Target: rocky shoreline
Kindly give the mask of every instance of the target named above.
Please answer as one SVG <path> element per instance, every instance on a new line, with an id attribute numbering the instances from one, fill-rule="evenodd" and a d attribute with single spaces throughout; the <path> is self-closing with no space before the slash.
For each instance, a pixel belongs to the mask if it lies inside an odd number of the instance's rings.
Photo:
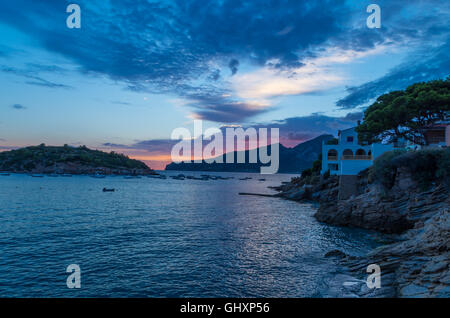
<path id="1" fill-rule="evenodd" d="M 406 169 L 398 169 L 394 184 L 388 192 L 378 183 L 369 181 L 370 177 L 367 170 L 358 175 L 357 193 L 346 200 L 338 200 L 339 180 L 337 176 L 322 177 L 311 184 L 305 184 L 300 177 L 289 183 L 275 188 L 279 193 L 279 197 L 300 202 L 318 202 L 318 210 L 314 216 L 318 221 L 341 226 L 358 227 L 396 235 L 396 242 L 377 248 L 364 257 L 358 257 L 347 255 L 340 251 L 331 251 L 325 256 L 335 258 L 358 278 L 346 287 L 351 295 L 358 297 L 450 297 L 450 188 L 447 182 L 434 183 L 427 190 L 423 190 Z M 381 268 L 381 289 L 368 289 L 365 282 L 367 276 L 366 269 L 369 264 L 378 264 Z"/>

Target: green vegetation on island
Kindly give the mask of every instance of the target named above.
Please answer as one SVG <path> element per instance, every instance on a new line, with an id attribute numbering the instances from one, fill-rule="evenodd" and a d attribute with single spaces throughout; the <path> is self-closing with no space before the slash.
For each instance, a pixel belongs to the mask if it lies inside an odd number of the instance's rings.
<path id="1" fill-rule="evenodd" d="M 99 173 L 108 174 L 150 174 L 155 173 L 146 164 L 140 161 L 132 159 L 122 154 L 112 152 L 108 153 L 101 151 L 88 149 L 86 146 L 74 147 L 66 145 L 62 146 L 48 146 L 42 144 L 38 146 L 32 146 L 0 153 L 0 171 L 4 171 L 24 173 L 60 173 L 83 174 Z"/>

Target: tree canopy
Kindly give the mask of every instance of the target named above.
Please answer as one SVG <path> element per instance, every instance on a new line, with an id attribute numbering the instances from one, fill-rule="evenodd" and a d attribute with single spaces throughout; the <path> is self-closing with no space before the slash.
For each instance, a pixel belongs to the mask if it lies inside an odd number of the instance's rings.
<path id="1" fill-rule="evenodd" d="M 402 137 L 418 144 L 425 144 L 424 132 L 424 128 L 437 122 L 438 121 L 445 120 L 450 110 L 450 76 L 445 80 L 437 80 L 426 82 L 413 84 L 404 90 L 391 92 L 378 97 L 374 104 L 367 108 L 364 113 L 364 122 L 356 128 L 360 142 L 365 142 L 369 143 L 378 142 L 387 138 L 391 140 Z"/>

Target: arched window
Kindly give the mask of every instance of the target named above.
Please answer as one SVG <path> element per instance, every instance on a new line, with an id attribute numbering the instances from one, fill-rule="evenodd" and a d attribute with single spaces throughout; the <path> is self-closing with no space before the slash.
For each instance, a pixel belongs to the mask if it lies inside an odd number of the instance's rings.
<path id="1" fill-rule="evenodd" d="M 353 159 L 353 151 L 349 149 L 347 149 L 343 151 L 343 154 L 342 159 L 346 160 Z"/>
<path id="2" fill-rule="evenodd" d="M 338 152 L 334 149 L 330 149 L 328 152 L 328 156 L 327 154 L 328 160 L 337 160 L 338 158 Z"/>
<path id="3" fill-rule="evenodd" d="M 365 150 L 361 149 L 358 149 L 355 154 L 357 156 L 365 156 L 366 154 Z"/>

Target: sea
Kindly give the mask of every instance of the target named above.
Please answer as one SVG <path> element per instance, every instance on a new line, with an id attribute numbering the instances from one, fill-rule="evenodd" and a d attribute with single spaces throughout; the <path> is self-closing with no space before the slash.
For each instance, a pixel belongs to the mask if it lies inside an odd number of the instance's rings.
<path id="1" fill-rule="evenodd" d="M 319 223 L 313 216 L 317 207 L 312 204 L 303 204 L 273 197 L 243 196 L 239 192 L 270 194 L 277 193 L 269 188 L 290 180 L 293 175 L 284 174 L 268 175 L 233 173 L 181 172 L 187 175 L 197 176 L 207 174 L 233 178 L 226 180 L 154 179 L 150 178 L 128 179 L 121 176 L 108 176 L 102 179 L 86 176 L 34 178 L 23 173 L 0 177 L 0 297 L 349 297 L 346 280 L 353 276 L 335 259 L 323 256 L 329 251 L 337 250 L 360 257 L 379 245 L 383 238 L 377 233 Z M 69 288 L 67 281 L 72 272 L 66 270 L 72 263 L 80 268 L 80 288 Z M 177 175 L 179 171 L 164 172 L 166 176 Z M 102 192 L 103 188 L 114 188 L 115 192 Z"/>

